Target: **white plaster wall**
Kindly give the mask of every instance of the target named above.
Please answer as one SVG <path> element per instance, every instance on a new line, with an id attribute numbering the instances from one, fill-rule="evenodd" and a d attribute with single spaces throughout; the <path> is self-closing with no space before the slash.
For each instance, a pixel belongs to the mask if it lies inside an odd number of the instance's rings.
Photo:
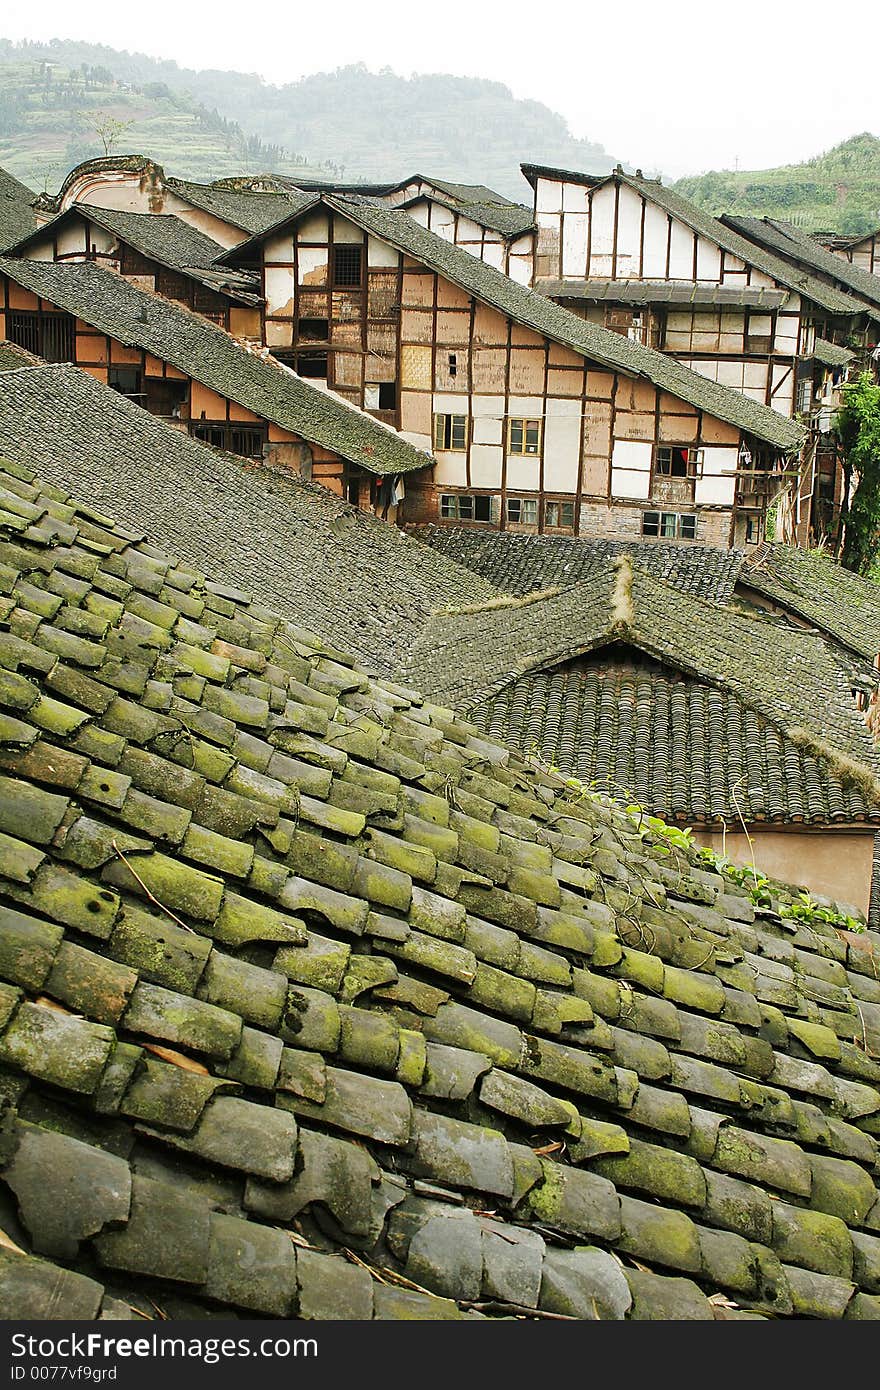
<path id="1" fill-rule="evenodd" d="M 371 236 L 368 240 L 368 264 L 370 268 L 397 268 L 399 259 L 399 252 L 384 241 Z"/>
<path id="2" fill-rule="evenodd" d="M 591 255 L 589 275 L 599 277 L 607 277 L 611 275 L 612 255 L 614 248 L 614 222 L 615 188 L 614 183 L 609 183 L 594 191 L 592 202 L 591 223 Z"/>
<path id="3" fill-rule="evenodd" d="M 310 273 L 327 266 L 328 258 L 328 252 L 326 247 L 317 247 L 299 246 L 298 251 L 298 266 L 299 284 L 308 284 L 307 278 Z"/>
<path id="4" fill-rule="evenodd" d="M 563 187 L 563 210 L 567 212 L 587 212 L 589 204 L 589 191 L 586 186 L 574 183 L 565 183 Z"/>
<path id="5" fill-rule="evenodd" d="M 293 267 L 267 267 L 265 271 L 266 293 L 266 305 L 268 313 L 277 313 L 285 311 L 292 313 L 296 283 Z"/>
<path id="6" fill-rule="evenodd" d="M 695 481 L 695 502 L 699 505 L 717 505 L 732 506 L 735 499 L 736 473 L 738 458 L 738 449 L 733 446 L 708 446 L 703 449 L 703 476 Z"/>
<path id="7" fill-rule="evenodd" d="M 503 453 L 501 446 L 480 445 L 475 443 L 471 448 L 470 459 L 471 486 L 481 488 L 500 488 L 502 479 Z"/>
<path id="8" fill-rule="evenodd" d="M 335 215 L 333 219 L 333 229 L 334 243 L 363 243 L 363 234 L 361 229 L 348 219 L 341 216 Z"/>
<path id="9" fill-rule="evenodd" d="M 540 461 L 537 457 L 514 455 L 507 455 L 507 491 L 515 490 L 524 491 L 538 491 L 540 486 Z"/>
<path id="10" fill-rule="evenodd" d="M 694 235 L 691 229 L 675 218 L 672 223 L 672 232 L 670 248 L 669 278 L 691 280 L 693 276 L 694 246 Z"/>
<path id="11" fill-rule="evenodd" d="M 621 185 L 619 193 L 617 243 L 617 263 L 616 272 L 619 279 L 639 275 L 642 199 L 636 192 L 627 186 Z"/>
<path id="12" fill-rule="evenodd" d="M 703 237 L 698 237 L 697 248 L 697 277 L 698 281 L 715 282 L 721 281 L 721 250 L 716 244 Z"/>
<path id="13" fill-rule="evenodd" d="M 54 248 L 52 242 L 47 241 L 31 245 L 27 249 L 23 254 L 23 258 L 38 261 L 50 261 L 54 260 Z"/>
<path id="14" fill-rule="evenodd" d="M 668 219 L 666 213 L 654 204 L 647 202 L 646 207 L 644 237 L 644 266 L 643 273 L 646 278 L 665 278 L 668 228 Z"/>
<path id="15" fill-rule="evenodd" d="M 434 473 L 434 479 L 438 484 L 458 487 L 467 485 L 467 457 L 465 453 L 460 453 L 437 451 L 435 455 L 437 461 Z"/>
<path id="16" fill-rule="evenodd" d="M 649 495 L 650 483 L 650 472 L 653 447 L 650 442 L 639 441 L 615 440 L 612 455 L 611 493 L 613 497 L 647 499 Z"/>
<path id="17" fill-rule="evenodd" d="M 319 209 L 300 220 L 297 226 L 297 238 L 300 243 L 307 242 L 327 242 L 329 235 L 329 226 L 327 214 Z"/>
<path id="18" fill-rule="evenodd" d="M 68 255 L 78 253 L 85 255 L 86 249 L 87 229 L 83 220 L 77 219 L 70 225 L 59 230 L 56 235 L 56 239 L 59 255 Z"/>
<path id="19" fill-rule="evenodd" d="M 563 185 L 557 180 L 552 180 L 542 177 L 537 180 L 536 193 L 536 213 L 553 213 L 558 214 L 562 211 L 563 199 Z"/>
<path id="20" fill-rule="evenodd" d="M 576 493 L 577 484 L 581 429 L 581 404 L 579 400 L 551 398 L 547 400 L 543 447 L 544 469 L 544 491 Z"/>
<path id="21" fill-rule="evenodd" d="M 474 415 L 472 419 L 471 437 L 474 445 L 496 445 L 501 446 L 503 442 L 503 422 L 500 416 L 484 416 Z"/>
<path id="22" fill-rule="evenodd" d="M 294 248 L 293 235 L 292 231 L 288 231 L 275 234 L 268 238 L 264 245 L 263 257 L 265 261 L 279 261 L 292 264 L 294 257 Z"/>
<path id="23" fill-rule="evenodd" d="M 564 277 L 581 278 L 586 275 L 586 259 L 588 228 L 588 216 L 582 213 L 567 213 L 563 223 L 562 272 Z"/>
<path id="24" fill-rule="evenodd" d="M 538 418 L 542 416 L 544 408 L 543 398 L 538 396 L 509 396 L 508 413 L 510 417 Z"/>

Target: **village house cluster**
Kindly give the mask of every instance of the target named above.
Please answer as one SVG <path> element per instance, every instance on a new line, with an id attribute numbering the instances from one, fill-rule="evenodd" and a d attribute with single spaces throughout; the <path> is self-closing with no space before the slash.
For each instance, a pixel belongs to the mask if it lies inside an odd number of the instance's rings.
<path id="1" fill-rule="evenodd" d="M 763 540 L 768 505 L 780 498 L 777 534 L 801 544 L 832 520 L 841 485 L 829 428 L 840 379 L 875 338 L 880 310 L 876 279 L 811 241 L 811 251 L 770 226 L 735 227 L 704 214 L 658 182 L 618 170 L 604 178 L 524 165 L 533 206 L 519 206 L 486 189 L 417 176 L 393 186 L 296 187 L 282 179 L 238 179 L 207 186 L 173 178 L 145 158 L 94 160 L 70 172 L 57 196 L 36 199 L 36 226 L 9 246 L 1 274 L 7 337 L 49 360 L 70 360 L 207 442 L 246 456 L 283 461 L 390 519 L 540 533 L 756 546 Z M 329 410 L 328 399 L 352 405 L 351 432 L 368 436 L 367 415 L 397 439 L 349 451 L 309 425 Z M 245 351 L 199 351 L 191 315 L 209 319 Z M 302 381 L 299 411 L 288 408 L 294 389 L 276 364 L 291 368 Z M 123 292 L 119 278 L 151 299 Z"/>
<path id="2" fill-rule="evenodd" d="M 0 172 L 0 1313 L 9 1318 L 146 1321 L 190 1318 L 715 1320 L 880 1318 L 880 751 L 880 588 L 808 546 L 841 503 L 831 421 L 843 380 L 870 360 L 880 316 L 876 238 L 820 243 L 777 221 L 710 218 L 641 173 L 590 175 L 525 165 L 532 205 L 425 175 L 382 186 L 310 186 L 268 176 L 196 185 L 137 155 L 87 162 L 40 198 Z"/>
<path id="3" fill-rule="evenodd" d="M 398 599 L 385 594 L 365 647 L 357 623 L 346 644 L 369 664 L 391 643 L 400 657 L 384 671 L 458 708 L 513 747 L 685 826 L 703 842 L 869 910 L 878 812 L 864 781 L 848 776 L 846 758 L 872 768 L 880 626 L 873 588 L 797 551 L 832 521 L 840 499 L 840 471 L 830 427 L 842 380 L 866 361 L 880 326 L 880 285 L 871 238 L 826 246 L 782 222 L 710 217 L 641 171 L 597 176 L 524 164 L 532 205 L 517 205 L 488 189 L 418 175 L 396 184 L 328 187 L 273 177 L 229 179 L 205 186 L 173 177 L 144 156 L 93 159 L 70 172 L 57 195 L 35 196 L 5 175 L 0 311 L 7 375 L 5 432 L 53 482 L 76 478 L 75 456 L 104 457 L 98 435 L 126 440 L 145 412 L 196 443 L 275 471 L 339 498 L 415 549 L 411 564 L 454 564 L 443 605 L 477 604 L 477 616 L 422 607 L 408 638 L 401 638 Z M 808 737 L 786 687 L 801 669 L 823 670 L 824 725 Z M 313 624 L 325 637 L 342 623 L 338 598 L 325 592 Z M 91 397 L 52 364 L 71 363 L 103 389 Z M 769 505 L 776 504 L 775 536 L 796 548 L 764 543 Z M 102 422 L 95 432 L 73 426 L 80 412 Z M 249 534 L 243 505 L 234 505 L 238 527 Z M 44 432 L 49 452 L 25 440 Z M 186 488 L 204 491 L 198 468 Z"/>

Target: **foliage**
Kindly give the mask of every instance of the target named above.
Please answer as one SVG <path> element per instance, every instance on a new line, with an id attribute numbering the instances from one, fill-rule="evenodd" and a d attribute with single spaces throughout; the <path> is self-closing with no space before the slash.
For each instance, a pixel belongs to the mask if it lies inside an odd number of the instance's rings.
<path id="1" fill-rule="evenodd" d="M 109 156 L 117 147 L 125 133 L 133 124 L 132 120 L 122 121 L 102 111 L 94 113 L 90 121 L 90 126 L 97 136 L 102 145 L 104 155 Z"/>
<path id="2" fill-rule="evenodd" d="M 880 554 L 880 386 L 869 371 L 843 387 L 843 404 L 837 416 L 835 426 L 843 455 L 845 504 L 842 519 L 846 530 L 840 559 L 843 566 L 863 575 L 870 574 Z"/>
<path id="3" fill-rule="evenodd" d="M 252 74 L 181 69 L 174 63 L 75 41 L 17 44 L 0 39 L 0 163 L 26 181 L 39 177 L 33 158 L 46 150 L 49 133 L 43 117 L 95 105 L 96 88 L 83 89 L 83 69 L 113 76 L 100 98 L 118 119 L 134 116 L 129 145 L 168 163 L 170 171 L 204 179 L 242 171 L 231 167 L 231 156 L 242 162 L 235 141 L 256 139 L 258 150 L 249 152 L 247 171 L 311 172 L 351 180 L 388 180 L 422 171 L 471 183 L 484 183 L 521 202 L 529 194 L 518 168 L 523 157 L 571 168 L 606 172 L 616 162 L 600 145 L 572 137 L 563 118 L 538 102 L 517 100 L 501 83 L 439 74 L 403 78 L 387 68 L 373 74 L 361 63 L 275 87 Z M 193 113 L 207 112 L 230 129 L 210 131 L 210 141 L 191 127 Z M 3 107 L 3 91 L 21 93 L 22 74 L 28 74 L 23 105 Z M 176 114 L 180 136 L 169 153 L 164 127 Z M 56 161 L 71 135 L 68 127 L 52 143 Z M 39 103 L 46 87 L 45 68 L 50 74 L 47 107 Z M 20 137 L 8 149 L 2 141 L 5 134 Z M 180 111 L 186 111 L 189 136 L 184 131 Z M 271 150 L 284 153 L 273 161 Z"/>
<path id="4" fill-rule="evenodd" d="M 856 236 L 872 230 L 880 223 L 880 138 L 864 132 L 801 164 L 758 171 L 715 171 L 679 180 L 675 188 L 714 215 L 725 212 L 743 216 L 766 216 L 790 221 L 807 231 L 827 231 Z"/>
<path id="5" fill-rule="evenodd" d="M 297 172 L 328 178 L 334 172 L 328 167 L 309 167 L 303 156 L 289 154 L 280 143 L 266 143 L 256 134 L 245 133 L 238 123 L 161 80 L 127 81 L 110 71 L 113 50 L 90 49 L 91 59 L 80 58 L 81 45 L 64 45 L 69 67 L 57 59 L 20 61 L 21 51 L 0 40 L 0 165 L 34 188 L 55 189 L 71 167 L 85 159 L 122 150 L 146 153 L 179 176 L 208 180 L 240 173 Z"/>
<path id="6" fill-rule="evenodd" d="M 709 847 L 696 847 L 692 841 L 692 830 L 669 824 L 662 817 L 649 813 L 621 788 L 611 783 L 585 782 L 573 775 L 565 773 L 553 762 L 544 761 L 536 744 L 529 751 L 528 760 L 570 792 L 575 800 L 607 802 L 611 794 L 641 839 L 648 841 L 655 854 L 670 855 L 675 851 L 684 855 L 689 862 L 702 865 L 746 890 L 756 908 L 778 913 L 782 917 L 804 922 L 808 926 L 812 923 L 828 924 L 839 930 L 864 932 L 865 923 L 835 906 L 819 904 L 806 889 L 793 888 L 771 879 L 752 864 L 739 865 Z"/>

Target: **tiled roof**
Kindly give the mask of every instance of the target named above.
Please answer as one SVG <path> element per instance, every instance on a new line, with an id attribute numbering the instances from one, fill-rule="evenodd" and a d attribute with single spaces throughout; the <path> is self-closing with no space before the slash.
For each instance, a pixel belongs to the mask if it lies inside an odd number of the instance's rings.
<path id="1" fill-rule="evenodd" d="M 428 199 L 464 216 L 480 226 L 499 233 L 506 240 L 512 240 L 534 230 L 534 217 L 531 209 L 521 205 L 492 202 L 476 202 L 462 201 L 426 190 L 398 205 L 407 210 L 419 202 Z"/>
<path id="2" fill-rule="evenodd" d="M 479 225 L 500 233 L 506 239 L 512 239 L 535 229 L 535 218 L 531 208 L 514 202 L 486 186 L 455 183 L 422 174 L 415 174 L 397 186 L 401 189 L 408 184 L 419 182 L 430 186 L 401 206 L 406 207 L 426 197 L 466 216 Z"/>
<path id="3" fill-rule="evenodd" d="M 281 613 L 353 652 L 370 670 L 392 676 L 433 608 L 446 603 L 483 600 L 498 592 L 495 586 L 373 516 L 357 509 L 285 469 L 269 470 L 207 448 L 71 366 L 46 366 L 3 376 L 0 386 L 0 456 L 35 470 L 56 486 L 87 492 L 95 505 L 120 517 L 134 532 L 145 533 L 192 564 L 205 565 L 218 580 L 247 586 Z"/>
<path id="4" fill-rule="evenodd" d="M 0 1177 L 16 1216 L 0 1245 L 0 1299 L 6 1318 L 193 1317 L 209 1312 L 350 1319 L 549 1314 L 580 1318 L 877 1317 L 880 1199 L 875 1181 L 880 1090 L 880 991 L 873 973 L 880 936 L 780 918 L 776 891 L 757 911 L 745 891 L 675 848 L 656 844 L 600 800 L 568 798 L 553 776 L 527 768 L 451 714 L 398 687 L 368 681 L 346 658 L 252 601 L 31 478 L 2 477 L 0 720 L 0 1091 L 3 1107 Z"/>
<path id="5" fill-rule="evenodd" d="M 31 231 L 35 225 L 35 216 L 32 205 L 36 195 L 22 183 L 4 169 L 0 168 L 0 251 Z"/>
<path id="6" fill-rule="evenodd" d="M 494 531 L 433 525 L 407 527 L 410 534 L 492 582 L 499 590 L 520 596 L 551 587 L 570 587 L 621 554 L 629 554 L 640 569 L 685 592 L 723 604 L 731 599 L 743 559 L 743 551 L 708 546 L 638 542 Z"/>
<path id="7" fill-rule="evenodd" d="M 750 239 L 768 248 L 782 257 L 834 279 L 845 286 L 845 291 L 867 302 L 873 309 L 875 319 L 880 308 L 880 278 L 835 255 L 817 242 L 815 238 L 786 222 L 768 218 L 755 218 L 725 215 L 723 221 Z"/>
<path id="8" fill-rule="evenodd" d="M 176 178 L 167 178 L 167 187 L 193 206 L 211 214 L 251 235 L 259 233 L 277 222 L 281 217 L 300 210 L 313 201 L 313 195 L 293 190 L 286 192 L 258 192 L 234 190 L 219 184 L 203 184 Z"/>
<path id="9" fill-rule="evenodd" d="M 43 364 L 41 359 L 17 344 L 0 338 L 0 372 L 15 371 L 27 366 L 39 366 Z"/>
<path id="10" fill-rule="evenodd" d="M 323 200 L 364 230 L 392 244 L 484 302 L 523 325 L 601 365 L 647 379 L 685 401 L 762 439 L 786 453 L 798 449 L 806 436 L 801 425 L 727 387 L 708 380 L 654 349 L 630 341 L 621 335 L 589 323 L 537 292 L 516 282 L 483 261 L 420 226 L 409 214 L 379 206 L 367 200 L 337 197 Z M 220 259 L 234 262 L 247 249 L 238 246 Z"/>
<path id="11" fill-rule="evenodd" d="M 852 316 L 865 312 L 865 306 L 826 284 L 816 276 L 793 268 L 789 262 L 754 244 L 725 220 L 716 218 L 658 180 L 616 170 L 613 174 L 598 177 L 539 166 L 523 165 L 523 173 L 533 184 L 540 175 L 555 176 L 593 186 L 614 179 L 631 188 L 744 262 L 761 270 L 777 282 L 796 292 L 833 315 Z"/>
<path id="12" fill-rule="evenodd" d="M 636 803 L 667 819 L 684 823 L 725 821 L 730 828 L 738 827 L 740 815 L 748 822 L 816 822 L 826 827 L 838 821 L 880 820 L 880 806 L 868 806 L 858 787 L 844 784 L 839 776 L 748 706 L 736 694 L 681 675 L 643 659 L 613 660 L 601 651 L 591 659 L 519 677 L 488 702 L 471 709 L 470 717 L 484 730 L 526 755 L 535 749 L 542 760 L 623 801 Z"/>
<path id="13" fill-rule="evenodd" d="M 227 292 L 242 303 L 257 304 L 261 302 L 259 281 L 249 272 L 216 266 L 212 263 L 225 248 L 175 215 L 126 212 L 79 204 L 67 209 L 8 248 L 8 255 L 20 256 L 31 245 L 40 242 L 77 218 L 86 218 L 122 240 L 142 255 L 165 267 L 184 274 L 220 292 Z"/>
<path id="14" fill-rule="evenodd" d="M 541 278 L 536 281 L 535 288 L 552 299 L 576 299 L 581 301 L 601 303 L 608 302 L 641 305 L 660 303 L 676 306 L 707 308 L 741 307 L 775 309 L 781 307 L 787 297 L 784 291 L 754 286 L 718 285 L 692 281 L 636 279 L 563 279 Z"/>
<path id="15" fill-rule="evenodd" d="M 738 581 L 791 611 L 856 654 L 872 661 L 880 654 L 880 584 L 844 568 L 820 551 L 808 551 L 769 543 L 742 568 Z"/>
<path id="16" fill-rule="evenodd" d="M 432 460 L 393 431 L 340 398 L 314 386 L 274 362 L 249 351 L 218 326 L 178 304 L 135 287 L 120 276 L 93 263 L 43 262 L 1 257 L 0 273 L 122 342 L 142 348 L 242 406 L 376 474 L 404 473 L 429 466 Z"/>
<path id="17" fill-rule="evenodd" d="M 846 366 L 854 358 L 854 354 L 851 350 L 817 336 L 815 342 L 813 356 L 825 365 L 833 368 Z"/>
<path id="18" fill-rule="evenodd" d="M 572 587 L 507 601 L 499 600 L 437 612 L 412 649 L 407 672 L 414 685 L 459 709 L 473 709 L 527 673 L 550 670 L 596 650 L 622 643 L 676 670 L 731 693 L 784 734 L 797 730 L 830 746 L 875 777 L 880 765 L 870 735 L 851 697 L 851 674 L 817 635 L 759 616 L 746 614 L 687 595 L 633 567 L 624 555 Z"/>

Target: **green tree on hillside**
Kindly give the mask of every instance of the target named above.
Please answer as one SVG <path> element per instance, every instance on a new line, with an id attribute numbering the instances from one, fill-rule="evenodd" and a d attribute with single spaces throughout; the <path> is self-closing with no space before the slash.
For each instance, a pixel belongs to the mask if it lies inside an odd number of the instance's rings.
<path id="1" fill-rule="evenodd" d="M 865 372 L 856 380 L 843 388 L 843 405 L 836 418 L 835 428 L 843 455 L 844 495 L 841 519 L 844 529 L 840 559 L 843 566 L 865 576 L 873 570 L 880 555 L 880 387 L 870 372 Z"/>

